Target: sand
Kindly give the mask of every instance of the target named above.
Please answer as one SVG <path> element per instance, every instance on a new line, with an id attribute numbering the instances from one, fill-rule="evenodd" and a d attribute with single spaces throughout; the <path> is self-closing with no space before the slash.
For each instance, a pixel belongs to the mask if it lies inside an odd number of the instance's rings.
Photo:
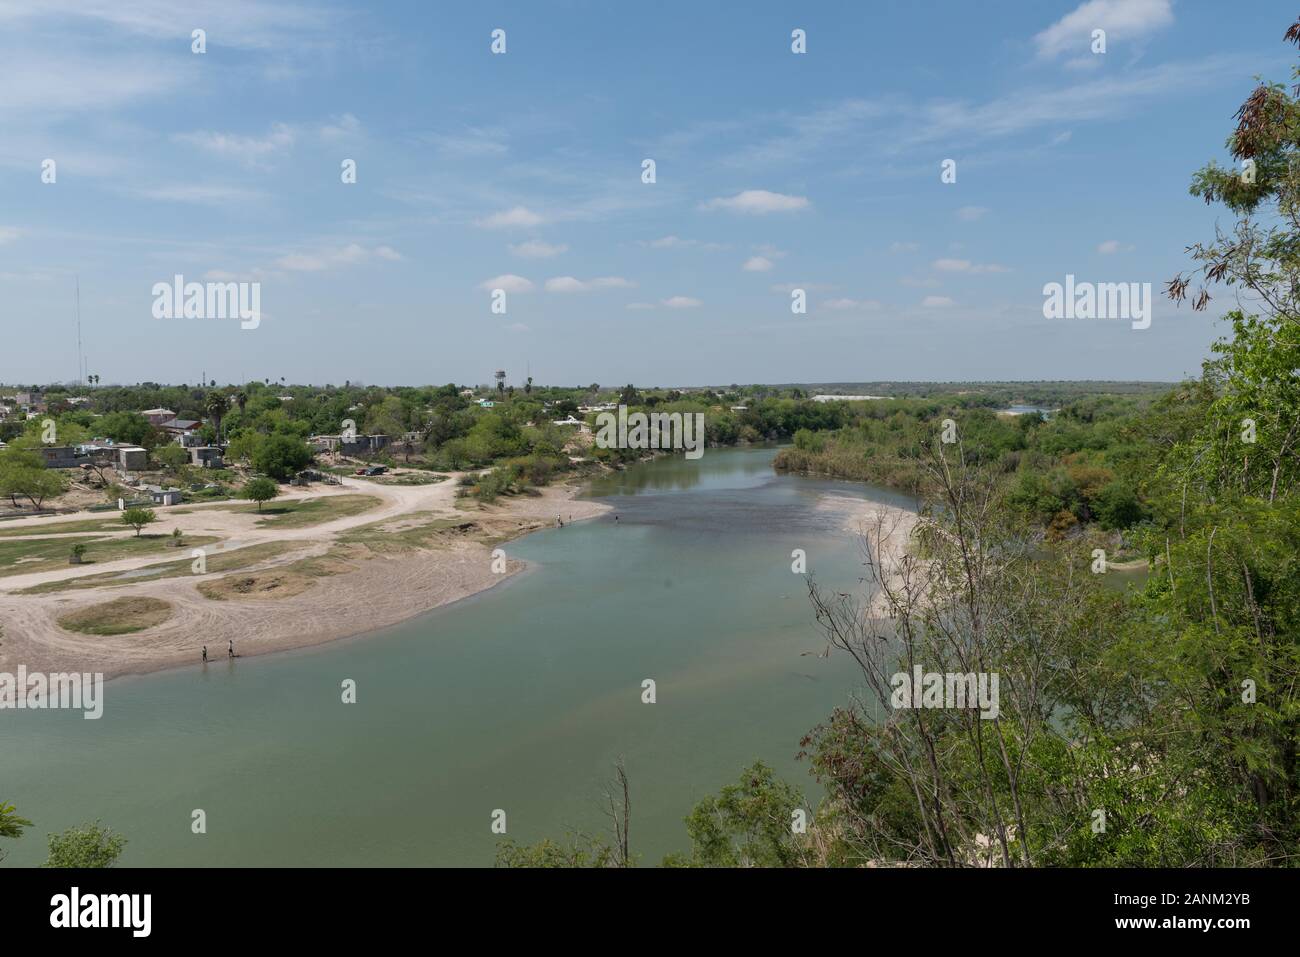
<path id="1" fill-rule="evenodd" d="M 14 592 L 36 585 L 86 575 L 130 571 L 147 565 L 191 557 L 189 549 L 84 566 L 69 566 L 0 578 L 0 672 L 15 673 L 21 663 L 31 672 L 100 672 L 108 678 L 198 664 L 205 643 L 211 659 L 224 659 L 230 639 L 241 658 L 312 646 L 381 629 L 492 587 L 525 567 L 509 559 L 504 574 L 493 572 L 492 543 L 473 539 L 489 537 L 497 543 L 555 523 L 557 514 L 567 523 L 603 515 L 609 506 L 575 498 L 576 486 L 551 486 L 537 494 L 505 497 L 488 506 L 456 498 L 458 475 L 444 482 L 420 486 L 383 485 L 345 477 L 342 487 L 316 486 L 279 497 L 276 501 L 341 494 L 364 494 L 381 499 L 380 505 L 361 513 L 314 526 L 280 529 L 258 525 L 259 516 L 212 505 L 155 509 L 160 521 L 149 532 L 217 535 L 223 542 L 207 547 L 209 557 L 264 543 L 289 543 L 291 550 L 246 569 L 76 590 L 21 595 Z M 199 582 L 284 568 L 308 556 L 337 555 L 339 534 L 383 520 L 386 530 L 421 524 L 432 517 L 477 523 L 477 535 L 460 540 L 451 534 L 431 547 L 388 555 L 345 546 L 344 570 L 285 597 L 252 596 L 212 600 L 198 591 Z M 129 595 L 162 598 L 175 606 L 171 620 L 143 631 L 110 637 L 78 634 L 60 628 L 56 619 L 80 608 Z M 6 530 L 83 519 L 105 517 L 105 513 L 81 513 L 4 523 Z"/>

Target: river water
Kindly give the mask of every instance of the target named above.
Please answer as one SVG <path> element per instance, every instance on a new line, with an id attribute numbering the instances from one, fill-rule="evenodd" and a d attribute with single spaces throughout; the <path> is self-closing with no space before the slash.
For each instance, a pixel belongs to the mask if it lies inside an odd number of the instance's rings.
<path id="1" fill-rule="evenodd" d="M 741 768 L 761 758 L 816 799 L 805 762 L 795 761 L 799 738 L 860 687 L 850 662 L 838 654 L 822 660 L 803 578 L 791 572 L 792 550 L 803 549 L 817 578 L 842 589 L 861 588 L 858 541 L 846 527 L 846 498 L 911 503 L 886 490 L 772 472 L 773 448 L 710 450 L 699 460 L 661 459 L 597 480 L 590 491 L 616 510 L 599 520 L 542 531 L 504 546 L 509 556 L 529 561 L 529 570 L 482 594 L 374 634 L 307 650 L 112 681 L 106 687 L 104 717 L 94 722 L 70 712 L 0 712 L 0 797 L 36 823 L 21 840 L 5 841 L 9 866 L 41 863 L 47 834 L 96 817 L 129 838 L 122 865 L 491 865 L 498 836 L 491 832 L 493 811 L 504 810 L 509 837 L 526 843 L 576 832 L 605 834 L 602 794 L 621 755 L 632 785 L 631 843 L 645 865 L 689 846 L 682 820 L 699 798 L 738 778 Z M 343 680 L 356 681 L 357 703 L 341 703 Z M 205 811 L 207 834 L 191 833 L 192 811 Z M 644 679 L 655 681 L 656 703 L 642 703 Z"/>

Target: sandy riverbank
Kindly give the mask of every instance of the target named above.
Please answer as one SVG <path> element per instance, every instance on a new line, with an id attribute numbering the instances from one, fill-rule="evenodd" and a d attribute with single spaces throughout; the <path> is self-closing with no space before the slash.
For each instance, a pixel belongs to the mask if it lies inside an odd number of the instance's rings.
<path id="1" fill-rule="evenodd" d="M 843 529 L 860 538 L 864 562 L 869 557 L 875 567 L 874 574 L 892 590 L 898 590 L 904 584 L 905 562 L 913 563 L 915 569 L 924 569 L 924 563 L 913 558 L 910 549 L 913 537 L 920 522 L 920 516 L 913 510 L 889 504 L 840 495 L 825 495 L 819 502 L 819 507 L 840 513 L 843 517 Z M 873 594 L 867 610 L 874 617 L 890 617 L 889 603 L 876 581 L 870 581 Z"/>
<path id="2" fill-rule="evenodd" d="M 362 513 L 309 527 L 276 529 L 273 523 L 259 526 L 257 515 L 222 507 L 159 510 L 160 526 L 221 536 L 226 548 L 212 550 L 212 559 L 258 545 L 279 547 L 283 552 L 237 570 L 96 587 L 21 594 L 17 591 L 88 574 L 130 573 L 176 556 L 163 555 L 0 578 L 0 672 L 14 673 L 21 663 L 31 672 L 101 672 L 107 677 L 151 672 L 200 662 L 203 645 L 214 660 L 224 659 L 231 639 L 239 656 L 248 657 L 311 646 L 380 629 L 492 587 L 524 567 L 509 558 L 508 540 L 544 527 L 597 517 L 610 509 L 605 504 L 576 498 L 576 485 L 553 486 L 486 505 L 456 497 L 453 479 L 431 486 L 387 486 L 348 480 L 343 488 L 312 490 L 311 495 L 366 494 L 381 501 Z M 71 612 L 120 597 L 159 597 L 173 605 L 172 617 L 162 625 L 126 635 L 102 636 L 73 633 L 59 626 L 58 619 Z M 492 550 L 500 546 L 507 554 L 505 573 L 493 572 Z M 215 589 L 225 591 L 220 599 L 208 597 Z M 403 538 L 414 530 L 422 537 Z"/>

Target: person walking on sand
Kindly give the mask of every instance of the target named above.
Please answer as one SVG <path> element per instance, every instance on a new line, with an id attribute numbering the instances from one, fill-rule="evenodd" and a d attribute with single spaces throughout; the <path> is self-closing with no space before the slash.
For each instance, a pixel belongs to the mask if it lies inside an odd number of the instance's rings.
<path id="1" fill-rule="evenodd" d="M 202 662 L 206 664 L 208 661 L 208 652 L 207 647 L 205 644 L 202 649 Z"/>
<path id="2" fill-rule="evenodd" d="M 229 659 L 233 660 L 235 658 L 235 654 L 233 650 L 233 639 L 229 639 L 228 654 Z"/>

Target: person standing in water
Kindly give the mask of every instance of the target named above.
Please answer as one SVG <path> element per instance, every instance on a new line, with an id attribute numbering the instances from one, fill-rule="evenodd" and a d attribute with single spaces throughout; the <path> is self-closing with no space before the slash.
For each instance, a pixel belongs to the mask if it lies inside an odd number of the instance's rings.
<path id="1" fill-rule="evenodd" d="M 207 647 L 205 644 L 202 649 L 202 662 L 206 664 L 208 661 L 208 652 Z"/>
<path id="2" fill-rule="evenodd" d="M 233 649 L 233 639 L 229 639 L 228 654 L 229 659 L 233 660 L 235 656 Z"/>

